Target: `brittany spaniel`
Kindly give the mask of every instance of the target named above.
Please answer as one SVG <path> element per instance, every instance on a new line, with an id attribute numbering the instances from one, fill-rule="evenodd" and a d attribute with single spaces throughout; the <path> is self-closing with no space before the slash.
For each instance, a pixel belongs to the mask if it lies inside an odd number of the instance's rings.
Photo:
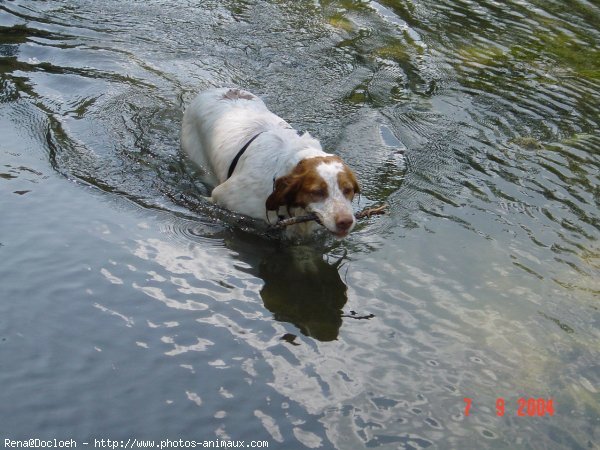
<path id="1" fill-rule="evenodd" d="M 247 91 L 230 88 L 220 88 L 203 91 L 192 102 L 184 113 L 181 136 L 182 148 L 192 161 L 206 171 L 205 182 L 214 186 L 210 200 L 233 211 L 272 223 L 279 218 L 297 216 L 313 213 L 318 217 L 318 223 L 339 238 L 346 236 L 355 226 L 352 201 L 359 188 L 355 176 L 339 157 L 324 152 L 319 142 L 307 133 L 301 135 L 282 119 L 268 110 L 262 100 Z M 286 227 L 289 235 L 305 236 L 313 232 L 319 226 L 314 220 Z"/>

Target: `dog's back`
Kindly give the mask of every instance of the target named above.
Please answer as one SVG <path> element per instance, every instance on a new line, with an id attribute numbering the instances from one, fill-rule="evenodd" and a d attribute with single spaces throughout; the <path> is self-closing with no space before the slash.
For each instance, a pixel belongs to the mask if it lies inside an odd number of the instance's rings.
<path id="1" fill-rule="evenodd" d="M 261 129 L 267 129 L 273 126 L 279 126 L 283 120 L 269 111 L 261 99 L 244 90 L 232 88 L 218 88 L 204 91 L 195 98 L 185 111 L 182 125 L 181 140 L 182 148 L 192 161 L 206 172 L 206 182 L 215 186 L 225 181 L 229 167 L 239 149 Z"/>

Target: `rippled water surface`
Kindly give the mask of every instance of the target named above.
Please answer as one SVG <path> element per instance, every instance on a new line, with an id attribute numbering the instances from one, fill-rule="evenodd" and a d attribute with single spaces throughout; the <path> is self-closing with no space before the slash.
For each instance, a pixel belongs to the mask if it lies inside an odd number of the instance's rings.
<path id="1" fill-rule="evenodd" d="M 600 248 L 599 244 L 600 6 L 592 0 L 300 1 L 0 1 L 0 438 L 78 439 L 169 439 L 269 441 L 269 448 L 401 449 L 428 448 L 597 448 L 600 444 Z M 324 239 L 296 245 L 279 241 L 242 218 L 211 208 L 201 198 L 207 192 L 179 152 L 179 126 L 185 106 L 200 89 L 225 85 L 249 88 L 297 129 L 311 132 L 355 169 L 364 191 L 358 206 L 387 202 L 390 214 L 367 220 L 343 242 Z M 553 399 L 554 415 L 518 416 L 518 398 Z M 468 416 L 465 397 L 473 401 Z"/>

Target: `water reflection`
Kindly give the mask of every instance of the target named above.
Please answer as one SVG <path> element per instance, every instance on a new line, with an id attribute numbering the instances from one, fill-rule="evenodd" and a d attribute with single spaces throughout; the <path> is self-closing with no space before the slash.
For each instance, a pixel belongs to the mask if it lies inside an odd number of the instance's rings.
<path id="1" fill-rule="evenodd" d="M 258 275 L 266 283 L 259 293 L 266 308 L 273 313 L 275 319 L 292 323 L 304 334 L 322 341 L 331 341 L 337 338 L 342 322 L 342 309 L 347 301 L 347 286 L 341 278 L 338 270 L 341 264 L 341 259 L 332 264 L 326 262 L 320 252 L 308 247 L 293 247 L 280 250 L 269 255 L 260 263 Z"/>
<path id="2" fill-rule="evenodd" d="M 265 283 L 260 290 L 260 295 L 266 309 L 271 312 L 276 320 L 292 323 L 305 335 L 323 341 L 331 341 L 337 339 L 342 322 L 343 308 L 347 301 L 347 286 L 340 274 L 344 264 L 344 256 L 331 261 L 324 256 L 325 249 L 317 245 L 291 245 L 271 239 L 262 239 L 251 233 L 236 232 L 232 238 L 226 240 L 226 245 L 238 253 L 241 260 L 248 262 L 252 274 L 260 278 Z M 293 336 L 288 336 L 286 340 L 293 340 Z"/>

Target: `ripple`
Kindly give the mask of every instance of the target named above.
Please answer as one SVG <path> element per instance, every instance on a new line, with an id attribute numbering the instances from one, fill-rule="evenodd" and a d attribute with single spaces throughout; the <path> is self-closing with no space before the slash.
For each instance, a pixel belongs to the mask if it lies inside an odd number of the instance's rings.
<path id="1" fill-rule="evenodd" d="M 254 415 L 261 420 L 263 426 L 269 433 L 274 440 L 278 442 L 283 442 L 283 437 L 277 424 L 274 418 L 270 416 L 259 410 L 255 410 Z"/>

